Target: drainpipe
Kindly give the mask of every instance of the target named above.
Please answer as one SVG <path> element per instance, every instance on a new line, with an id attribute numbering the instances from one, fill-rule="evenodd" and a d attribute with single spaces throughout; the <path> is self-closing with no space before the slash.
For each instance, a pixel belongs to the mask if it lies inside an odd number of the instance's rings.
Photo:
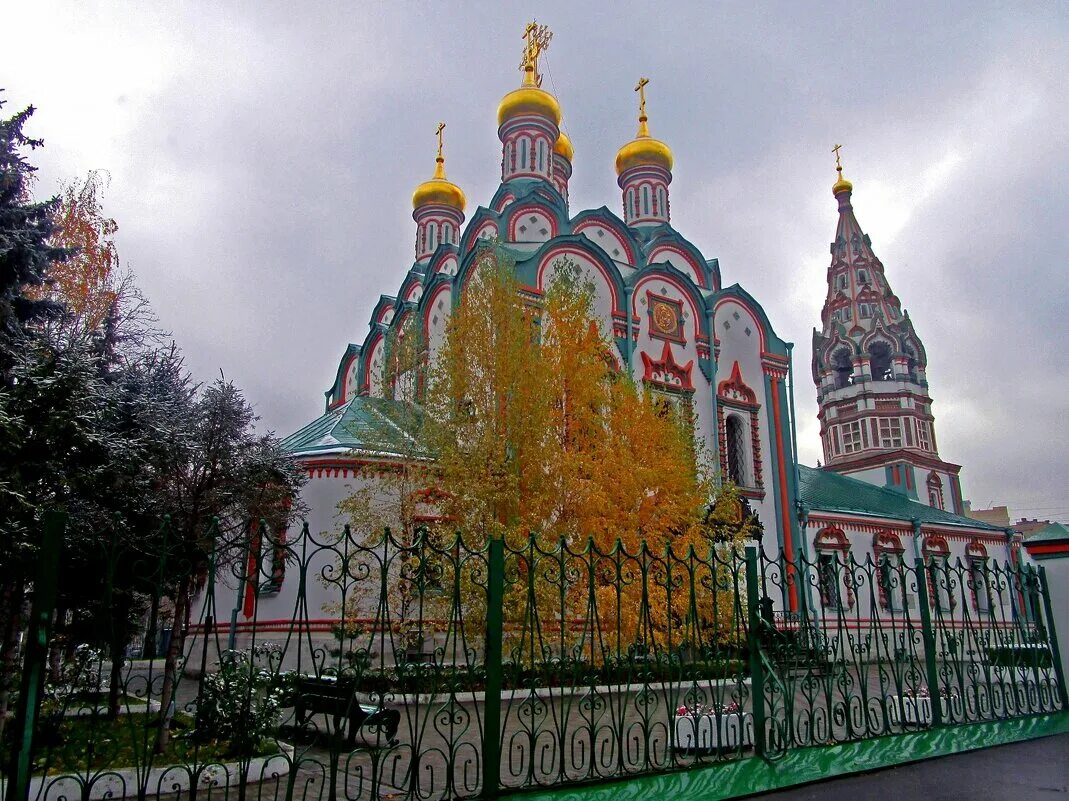
<path id="1" fill-rule="evenodd" d="M 800 477 L 795 410 L 793 371 L 793 343 L 787 342 L 786 346 L 788 353 L 788 396 L 793 463 L 794 483 L 796 499 L 800 489 Z M 799 535 L 800 539 L 799 548 L 801 555 L 807 556 L 807 545 L 803 527 Z"/>

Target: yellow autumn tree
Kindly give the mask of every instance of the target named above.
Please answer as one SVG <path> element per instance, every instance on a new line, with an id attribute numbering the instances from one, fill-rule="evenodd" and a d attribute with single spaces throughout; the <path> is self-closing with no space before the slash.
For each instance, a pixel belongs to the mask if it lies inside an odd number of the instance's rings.
<path id="1" fill-rule="evenodd" d="M 436 423 L 434 448 L 447 515 L 474 545 L 494 536 L 506 539 L 510 554 L 505 615 L 521 639 L 527 635 L 533 660 L 541 644 L 534 638 L 554 631 L 561 649 L 570 648 L 575 637 L 600 640 L 600 648 L 618 649 L 638 641 L 662 644 L 695 613 L 686 593 L 676 593 L 668 604 L 668 583 L 684 569 L 666 555 L 694 553 L 707 562 L 715 549 L 705 517 L 713 486 L 701 468 L 690 419 L 670 404 L 637 386 L 619 367 L 613 346 L 594 314 L 594 294 L 575 263 L 563 257 L 553 264 L 553 277 L 540 305 L 520 292 L 512 262 L 500 246 L 488 246 L 480 255 L 447 328 L 445 342 L 432 373 L 429 410 Z M 703 614 L 709 616 L 709 598 L 702 597 Z"/>
<path id="2" fill-rule="evenodd" d="M 49 273 L 49 283 L 33 290 L 40 299 L 46 297 L 62 302 L 68 311 L 64 324 L 69 336 L 77 336 L 99 330 L 124 293 L 135 291 L 128 276 L 121 275 L 115 237 L 119 228 L 116 221 L 104 213 L 101 200 L 107 174 L 92 170 L 84 180 L 72 181 L 63 187 L 54 221 L 55 231 L 50 244 L 71 249 L 72 255 L 64 261 L 55 263 Z"/>

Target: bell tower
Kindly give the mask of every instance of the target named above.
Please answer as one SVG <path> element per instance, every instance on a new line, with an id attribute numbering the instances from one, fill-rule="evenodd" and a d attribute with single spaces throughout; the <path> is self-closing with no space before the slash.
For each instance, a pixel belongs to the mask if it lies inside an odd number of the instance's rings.
<path id="1" fill-rule="evenodd" d="M 839 214 L 827 277 L 827 294 L 821 317 L 821 331 L 814 330 L 812 373 L 816 386 L 825 469 L 898 491 L 925 504 L 962 514 L 959 466 L 940 459 L 926 369 L 927 358 L 922 342 L 886 279 L 884 267 L 873 251 L 869 236 L 863 232 L 852 209 L 852 183 L 843 177 L 839 145 L 834 146 L 838 179 L 832 187 Z"/>

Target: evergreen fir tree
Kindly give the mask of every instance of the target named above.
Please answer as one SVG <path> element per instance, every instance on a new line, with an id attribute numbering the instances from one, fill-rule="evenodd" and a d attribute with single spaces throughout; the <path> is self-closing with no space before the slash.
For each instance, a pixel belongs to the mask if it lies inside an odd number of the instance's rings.
<path id="1" fill-rule="evenodd" d="M 56 197 L 44 202 L 31 202 L 29 189 L 35 169 L 23 156 L 22 151 L 42 146 L 44 141 L 26 136 L 22 130 L 35 109 L 30 106 L 11 117 L 0 121 L 0 375 L 4 384 L 10 381 L 13 341 L 23 333 L 28 324 L 51 314 L 57 307 L 53 301 L 28 297 L 25 289 L 43 285 L 47 280 L 50 265 L 67 257 L 68 251 L 48 243 L 53 231 L 52 217 L 58 201 Z"/>

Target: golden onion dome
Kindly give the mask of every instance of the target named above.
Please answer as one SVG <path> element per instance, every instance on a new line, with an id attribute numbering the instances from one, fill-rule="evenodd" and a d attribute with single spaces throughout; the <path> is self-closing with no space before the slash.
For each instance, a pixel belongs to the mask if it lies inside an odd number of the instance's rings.
<path id="1" fill-rule="evenodd" d="M 413 193 L 412 200 L 413 208 L 417 209 L 423 206 L 432 204 L 449 206 L 463 212 L 466 204 L 466 199 L 464 193 L 459 186 L 444 178 L 436 177 L 420 184 Z"/>
<path id="2" fill-rule="evenodd" d="M 670 172 L 673 165 L 673 154 L 671 148 L 665 143 L 650 136 L 645 115 L 640 120 L 639 130 L 636 138 L 621 147 L 616 156 L 616 171 L 618 176 L 632 167 L 642 165 L 650 165 L 659 166 Z"/>
<path id="3" fill-rule="evenodd" d="M 851 192 L 852 190 L 852 183 L 843 177 L 841 167 L 838 168 L 838 179 L 833 186 L 833 195 L 837 195 L 844 191 Z"/>
<path id="4" fill-rule="evenodd" d="M 534 114 L 550 118 L 555 125 L 559 125 L 561 118 L 561 109 L 557 100 L 548 92 L 532 84 L 526 84 L 504 96 L 498 107 L 497 118 L 499 127 L 513 117 L 526 114 Z"/>
<path id="5" fill-rule="evenodd" d="M 561 156 L 568 162 L 572 162 L 574 154 L 574 148 L 568 136 L 561 130 L 553 148 L 555 153 Z"/>

